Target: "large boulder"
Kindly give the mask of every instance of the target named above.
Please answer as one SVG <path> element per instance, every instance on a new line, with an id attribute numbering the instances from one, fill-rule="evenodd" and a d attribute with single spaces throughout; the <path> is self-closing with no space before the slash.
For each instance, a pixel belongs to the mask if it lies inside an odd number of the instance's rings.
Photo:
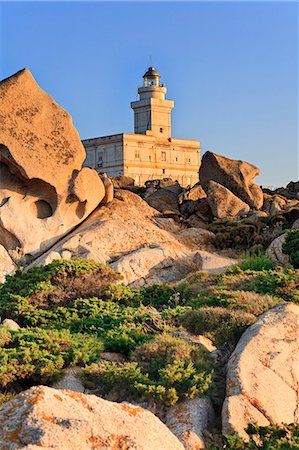
<path id="1" fill-rule="evenodd" d="M 222 413 L 222 429 L 223 433 L 235 432 L 247 440 L 248 436 L 245 430 L 248 424 L 255 422 L 262 426 L 272 423 L 276 424 L 289 423 L 298 423 L 298 385 L 299 381 L 298 358 L 299 306 L 291 303 L 279 305 L 262 315 L 242 336 L 228 363 L 227 380 L 227 390 Z"/>
<path id="2" fill-rule="evenodd" d="M 237 260 L 236 260 L 213 253 L 201 250 L 195 253 L 194 258 L 194 262 L 198 270 L 209 273 L 220 273 L 226 271 L 230 267 L 237 264 Z"/>
<path id="3" fill-rule="evenodd" d="M 1 101 L 0 122 L 0 243 L 8 250 L 22 249 L 24 254 L 35 255 L 45 250 L 88 216 L 105 196 L 105 187 L 95 171 L 89 168 L 81 168 L 85 157 L 85 151 L 70 115 L 63 109 L 45 92 L 39 87 L 28 69 L 25 69 L 0 82 L 0 95 Z"/>
<path id="4" fill-rule="evenodd" d="M 115 177 L 112 177 L 111 180 L 113 184 L 114 188 L 118 188 L 120 189 L 134 187 L 135 183 L 134 179 L 130 177 L 126 176 L 119 176 Z"/>
<path id="5" fill-rule="evenodd" d="M 167 188 L 163 188 L 159 189 L 149 196 L 146 196 L 146 200 L 149 205 L 154 208 L 158 211 L 164 213 L 162 212 L 169 211 L 173 211 L 177 212 L 178 210 L 178 197 L 177 193 L 173 192 Z"/>
<path id="6" fill-rule="evenodd" d="M 127 284 L 137 286 L 141 286 L 145 284 L 160 284 L 164 282 L 171 282 L 179 280 L 186 276 L 191 269 L 187 270 L 184 270 L 184 265 L 180 268 L 180 259 L 186 257 L 186 254 L 170 248 L 171 247 L 146 247 L 134 251 L 122 257 L 110 265 L 115 271 L 123 275 L 123 281 Z"/>
<path id="7" fill-rule="evenodd" d="M 158 418 L 150 412 L 139 407 L 124 403 L 118 404 L 94 396 L 66 390 L 58 390 L 43 386 L 36 386 L 20 394 L 0 408 L 0 448 L 8 450 L 24 449 L 89 450 L 94 449 L 109 450 L 124 449 L 161 450 L 162 441 L 164 450 L 184 450 L 183 446 L 179 441 Z"/>
<path id="8" fill-rule="evenodd" d="M 206 397 L 207 398 L 201 398 L 187 399 L 178 403 L 167 410 L 165 423 L 168 427 L 178 438 L 183 443 L 185 450 L 197 450 L 206 448 L 203 435 L 203 432 L 212 428 L 214 420 L 214 413 L 212 404 L 210 399 Z"/>
<path id="9" fill-rule="evenodd" d="M 200 182 L 205 191 L 208 192 L 209 186 L 209 182 L 212 180 L 220 184 L 225 187 L 247 204 L 253 209 L 261 209 L 263 202 L 263 194 L 262 189 L 253 182 L 253 179 L 260 174 L 259 169 L 255 166 L 244 161 L 238 160 L 233 160 L 217 154 L 208 151 L 203 156 L 200 169 Z"/>
<path id="10" fill-rule="evenodd" d="M 249 206 L 225 187 L 218 183 L 214 181 L 210 181 L 208 185 L 208 201 L 214 216 L 217 218 L 222 219 L 239 216 L 243 216 L 247 214 L 250 210 Z"/>
<path id="11" fill-rule="evenodd" d="M 278 214 L 286 208 L 287 204 L 287 199 L 279 195 L 275 195 L 271 196 L 267 194 L 264 194 L 264 196 L 263 211 L 270 215 L 273 215 Z"/>
<path id="12" fill-rule="evenodd" d="M 180 194 L 179 199 L 179 203 L 181 203 L 187 200 L 195 201 L 206 197 L 207 196 L 200 183 L 200 181 L 193 186 L 186 189 L 185 190 L 185 191 Z"/>
<path id="13" fill-rule="evenodd" d="M 282 234 L 273 240 L 269 246 L 266 251 L 266 255 L 273 261 L 276 263 L 284 265 L 289 263 L 289 259 L 288 255 L 283 253 L 282 248 L 285 241 L 285 234 Z"/>

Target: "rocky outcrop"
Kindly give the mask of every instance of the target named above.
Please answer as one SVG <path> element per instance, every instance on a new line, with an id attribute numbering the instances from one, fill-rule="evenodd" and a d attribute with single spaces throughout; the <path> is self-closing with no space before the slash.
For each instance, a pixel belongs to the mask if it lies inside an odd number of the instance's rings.
<path id="1" fill-rule="evenodd" d="M 88 216 L 105 196 L 104 185 L 94 170 L 82 167 L 85 156 L 85 151 L 69 114 L 63 109 L 45 92 L 40 88 L 29 71 L 25 69 L 0 82 L 0 95 L 1 101 L 0 124 L 0 243 L 8 250 L 21 249 L 23 254 L 30 256 L 43 252 Z"/>
<path id="2" fill-rule="evenodd" d="M 205 244 L 208 244 L 215 235 L 215 234 L 210 231 L 206 229 L 192 227 L 190 228 L 186 228 L 179 231 L 177 235 L 178 240 L 184 244 L 185 245 L 191 248 L 198 248 Z"/>
<path id="3" fill-rule="evenodd" d="M 261 209 L 263 202 L 263 193 L 260 187 L 253 183 L 253 179 L 261 173 L 257 167 L 244 161 L 238 160 L 232 160 L 228 158 L 208 151 L 203 155 L 200 171 L 200 181 L 202 186 L 206 193 L 208 193 L 209 185 L 211 180 L 223 186 L 248 205 L 253 209 Z"/>
<path id="4" fill-rule="evenodd" d="M 55 389 L 43 386 L 36 386 L 20 394 L 0 408 L 0 448 L 8 450 L 14 450 L 18 448 L 29 449 L 82 450 L 100 449 L 104 450 L 125 449 L 160 450 L 162 445 L 164 450 L 184 450 L 183 446 L 161 421 L 150 412 L 139 407 L 124 403 L 119 404 L 104 400 L 93 395 L 87 395 L 71 391 Z"/>
<path id="5" fill-rule="evenodd" d="M 111 263 L 144 247 L 164 247 L 169 248 L 174 252 L 181 253 L 187 253 L 190 251 L 182 244 L 170 233 L 161 228 L 156 221 L 157 211 L 151 207 L 137 195 L 127 190 L 117 190 L 113 202 L 102 206 L 96 209 L 84 223 L 54 246 L 51 250 L 35 261 L 32 265 L 41 265 L 48 261 L 52 253 L 54 259 L 60 258 L 68 252 L 68 258 L 81 257 L 91 258 L 97 261 L 105 263 Z"/>
<path id="6" fill-rule="evenodd" d="M 141 286 L 145 284 L 151 284 L 155 283 L 159 284 L 163 282 L 172 282 L 180 280 L 190 272 L 191 268 L 188 269 L 179 262 L 183 259 L 188 256 L 182 252 L 179 252 L 168 247 L 158 247 L 152 248 L 146 247 L 137 250 L 129 254 L 124 256 L 115 262 L 111 264 L 111 268 L 123 275 L 124 279 L 122 280 L 127 284 L 136 286 Z"/>
<path id="7" fill-rule="evenodd" d="M 199 182 L 194 185 L 194 186 L 187 188 L 180 194 L 179 199 L 179 203 L 181 203 L 188 200 L 192 201 L 196 201 L 206 197 L 206 194 L 201 185 L 200 182 Z"/>
<path id="8" fill-rule="evenodd" d="M 220 184 L 213 181 L 208 182 L 208 201 L 214 216 L 220 219 L 242 216 L 246 215 L 250 209 L 248 205 L 236 196 L 229 190 L 225 187 Z"/>
<path id="9" fill-rule="evenodd" d="M 203 431 L 206 430 L 211 429 L 214 421 L 214 413 L 212 404 L 210 398 L 195 398 L 193 399 L 187 399 L 169 408 L 166 414 L 166 424 L 171 431 L 175 434 L 182 443 L 186 450 L 197 450 L 206 448 L 203 435 Z"/>
<path id="10" fill-rule="evenodd" d="M 131 187 L 134 187 L 135 182 L 133 178 L 126 176 L 118 176 L 116 177 L 112 177 L 111 180 L 113 184 L 114 187 L 120 189 Z"/>
<path id="11" fill-rule="evenodd" d="M 164 219 L 157 217 L 157 211 L 151 207 L 137 195 L 127 190 L 117 190 L 113 201 L 96 209 L 77 229 L 59 242 L 49 251 L 34 261 L 31 266 L 43 265 L 50 262 L 54 259 L 84 257 L 108 264 L 114 269 L 122 274 L 126 283 L 138 285 L 149 283 L 160 283 L 180 280 L 192 271 L 200 270 L 222 272 L 236 261 L 206 252 L 199 252 L 195 254 L 201 242 L 206 242 L 213 234 L 206 230 L 188 229 L 183 230 L 171 219 Z M 202 253 L 202 257 L 197 256 Z"/>
<path id="12" fill-rule="evenodd" d="M 274 190 L 272 190 L 267 188 L 263 188 L 263 192 L 271 196 L 274 195 L 279 195 L 284 197 L 288 199 L 298 199 L 299 201 L 299 181 L 294 181 L 296 182 L 290 181 L 286 187 L 281 187 Z"/>
<path id="13" fill-rule="evenodd" d="M 299 418 L 298 399 L 299 374 L 298 367 L 299 306 L 290 303 L 279 305 L 258 318 L 257 322 L 247 329 L 240 340 L 228 363 L 226 398 L 224 402 L 222 414 L 222 423 L 223 433 L 237 433 L 245 439 L 249 438 L 245 430 L 248 424 L 255 422 L 263 426 L 272 423 L 278 424 L 285 423 L 298 423 Z"/>
<path id="14" fill-rule="evenodd" d="M 282 247 L 285 241 L 285 234 L 282 235 L 274 239 L 269 246 L 266 251 L 266 255 L 273 261 L 276 263 L 284 265 L 289 263 L 289 259 L 288 255 L 284 254 L 282 250 Z"/>
<path id="15" fill-rule="evenodd" d="M 233 265 L 237 264 L 237 261 L 230 258 L 225 257 L 212 253 L 205 251 L 197 251 L 194 257 L 195 266 L 200 270 L 204 272 L 213 273 L 220 273 L 224 271 Z"/>
<path id="16" fill-rule="evenodd" d="M 173 211 L 177 212 L 178 210 L 178 197 L 177 193 L 173 192 L 167 188 L 162 188 L 164 189 L 159 189 L 154 192 L 150 195 L 146 197 L 146 200 L 149 205 L 154 208 L 158 211 L 160 212 Z"/>

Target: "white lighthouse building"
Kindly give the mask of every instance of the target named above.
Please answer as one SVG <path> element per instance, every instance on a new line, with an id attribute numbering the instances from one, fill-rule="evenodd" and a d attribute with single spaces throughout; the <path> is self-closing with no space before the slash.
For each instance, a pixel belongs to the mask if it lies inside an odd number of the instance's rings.
<path id="1" fill-rule="evenodd" d="M 131 103 L 131 107 L 134 111 L 134 134 L 124 133 L 84 140 L 82 141 L 87 154 L 85 165 L 95 168 L 100 173 L 106 172 L 111 177 L 122 175 L 134 178 L 136 185 L 143 185 L 146 180 L 152 179 L 171 178 L 178 181 L 182 185 L 195 184 L 198 180 L 198 174 L 200 162 L 200 142 L 196 140 L 190 140 L 173 138 L 171 128 L 171 111 L 174 106 L 174 102 L 165 98 L 167 90 L 165 85 L 160 83 L 160 76 L 154 67 L 149 67 L 143 77 L 143 84 L 138 90 L 139 100 Z"/>

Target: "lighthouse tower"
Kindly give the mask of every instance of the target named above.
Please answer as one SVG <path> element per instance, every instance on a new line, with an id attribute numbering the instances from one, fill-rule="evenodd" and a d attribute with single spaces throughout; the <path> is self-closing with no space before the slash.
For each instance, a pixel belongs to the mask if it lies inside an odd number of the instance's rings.
<path id="1" fill-rule="evenodd" d="M 144 134 L 167 139 L 171 137 L 171 111 L 174 106 L 174 102 L 170 100 L 166 100 L 165 97 L 167 90 L 165 85 L 160 83 L 160 74 L 156 71 L 154 67 L 149 67 L 145 74 L 143 76 L 143 87 L 138 88 L 139 100 L 137 101 L 131 102 L 131 107 L 134 111 L 134 128 L 135 134 Z"/>

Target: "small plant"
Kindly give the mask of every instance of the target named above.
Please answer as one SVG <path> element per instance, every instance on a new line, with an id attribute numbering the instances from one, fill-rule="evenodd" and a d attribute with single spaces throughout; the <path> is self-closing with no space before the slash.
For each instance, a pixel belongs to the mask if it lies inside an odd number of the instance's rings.
<path id="1" fill-rule="evenodd" d="M 294 229 L 296 230 L 289 230 L 286 234 L 285 241 L 282 247 L 283 253 L 289 255 L 290 261 L 294 268 L 298 269 L 299 267 L 299 229 Z"/>
<path id="2" fill-rule="evenodd" d="M 225 308 L 217 307 L 203 307 L 198 309 L 189 311 L 182 317 L 182 323 L 188 331 L 196 335 L 203 334 L 212 340 L 216 346 L 220 346 L 226 344 L 229 348 L 233 349 L 246 328 L 255 322 L 255 315 L 236 310 L 229 310 Z"/>
<path id="3" fill-rule="evenodd" d="M 129 306 L 135 306 L 133 305 L 139 306 L 140 302 L 138 292 L 137 290 L 133 290 L 126 285 L 122 283 L 123 284 L 110 284 L 102 291 L 103 299 L 108 301 L 119 302 Z"/>
<path id="4" fill-rule="evenodd" d="M 5 403 L 13 399 L 14 397 L 16 395 L 8 391 L 6 391 L 2 393 L 0 391 L 0 407 Z"/>
<path id="5" fill-rule="evenodd" d="M 163 309 L 169 306 L 171 300 L 176 293 L 175 289 L 165 284 L 163 285 L 158 285 L 154 284 L 140 289 L 140 299 L 144 305 L 151 305 L 158 309 Z"/>
<path id="6" fill-rule="evenodd" d="M 279 426 L 275 425 L 271 425 L 264 427 L 252 424 L 245 430 L 249 436 L 248 442 L 245 442 L 241 437 L 232 434 L 226 435 L 220 438 L 221 443 L 212 444 L 208 449 L 213 450 L 229 449 L 234 450 L 292 450 L 299 449 L 299 426 L 294 424 Z"/>
<path id="7" fill-rule="evenodd" d="M 240 268 L 244 271 L 249 270 L 258 271 L 275 269 L 276 265 L 271 259 L 263 255 L 259 255 L 261 256 L 255 256 L 249 257 L 245 259 L 240 263 L 238 264 Z"/>
<path id="8" fill-rule="evenodd" d="M 110 363 L 105 361 L 86 369 L 84 378 L 87 383 L 93 382 L 95 386 L 101 390 L 103 394 L 116 393 L 118 400 L 150 400 L 168 405 L 173 405 L 181 398 L 192 397 L 200 395 L 207 391 L 211 381 L 212 373 L 212 364 L 208 354 L 202 350 L 181 339 L 172 337 L 168 335 L 159 335 L 153 340 L 142 345 L 135 350 L 132 355 L 133 362 L 121 364 Z"/>
<path id="9" fill-rule="evenodd" d="M 23 379 L 30 379 L 39 383 L 48 381 L 62 369 L 72 364 L 77 364 L 82 365 L 96 361 L 99 357 L 104 347 L 102 341 L 95 336 L 91 336 L 79 334 L 73 335 L 67 330 L 58 331 L 54 330 L 44 330 L 39 328 L 37 329 L 22 329 L 16 332 L 12 332 L 12 338 L 7 347 L 0 347 L 0 386 L 4 387 L 15 381 L 19 381 Z"/>

